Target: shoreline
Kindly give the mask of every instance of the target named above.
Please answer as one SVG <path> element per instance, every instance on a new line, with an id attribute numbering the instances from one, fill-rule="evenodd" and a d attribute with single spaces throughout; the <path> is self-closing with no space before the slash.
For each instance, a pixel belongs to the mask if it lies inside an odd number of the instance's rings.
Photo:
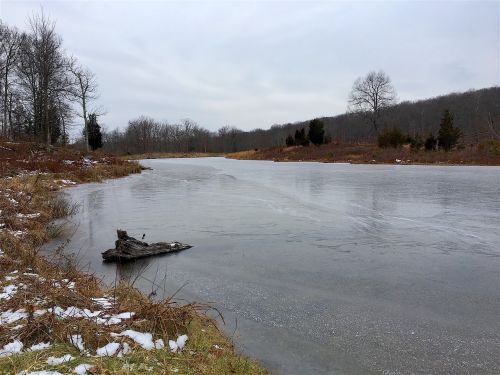
<path id="1" fill-rule="evenodd" d="M 237 354 L 232 343 L 219 331 L 214 320 L 205 315 L 212 307 L 203 304 L 191 303 L 181 306 L 169 298 L 163 301 L 157 301 L 147 297 L 130 285 L 117 279 L 114 287 L 108 288 L 94 276 L 79 269 L 74 259 L 59 250 L 49 257 L 38 254 L 38 248 L 59 236 L 64 229 L 63 225 L 53 224 L 56 219 L 65 220 L 74 213 L 75 207 L 67 202 L 60 193 L 63 188 L 80 184 L 127 176 L 142 171 L 138 162 L 127 162 L 100 154 L 89 157 L 81 153 L 65 150 L 60 150 L 47 156 L 40 151 L 34 161 L 26 152 L 23 164 L 32 170 L 10 165 L 10 174 L 0 180 L 0 373 L 16 373 L 46 370 L 56 374 L 76 371 L 96 373 L 106 372 L 130 374 L 175 372 L 217 374 L 232 371 L 237 374 L 267 374 L 265 370 L 254 361 Z M 47 170 L 40 169 L 46 156 Z M 17 151 L 16 158 L 20 159 L 22 152 Z"/>
<path id="2" fill-rule="evenodd" d="M 320 146 L 302 146 L 280 147 L 258 150 L 254 150 L 225 154 L 225 158 L 240 160 L 265 160 L 279 162 L 306 162 L 339 163 L 374 165 L 378 164 L 397 165 L 435 165 L 440 166 L 444 165 L 457 166 L 500 166 L 500 153 L 495 149 L 476 147 L 446 152 L 442 151 L 414 151 L 407 147 L 395 148 L 380 148 L 373 144 L 345 144 L 331 143 Z"/>

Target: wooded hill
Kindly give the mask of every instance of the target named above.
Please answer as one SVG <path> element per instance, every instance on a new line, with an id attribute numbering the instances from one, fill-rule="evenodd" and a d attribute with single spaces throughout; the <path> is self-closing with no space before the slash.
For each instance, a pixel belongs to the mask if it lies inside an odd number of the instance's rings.
<path id="1" fill-rule="evenodd" d="M 454 93 L 429 99 L 410 102 L 408 101 L 402 102 L 392 107 L 385 112 L 382 121 L 382 129 L 395 127 L 415 138 L 417 134 L 424 137 L 430 133 L 437 134 L 441 118 L 445 109 L 450 111 L 454 119 L 454 125 L 460 128 L 463 133 L 463 141 L 469 143 L 476 143 L 484 139 L 500 139 L 500 87 L 493 87 L 477 90 L 472 90 L 462 93 Z M 342 142 L 376 142 L 376 135 L 371 125 L 362 117 L 356 114 L 347 113 L 337 116 L 320 118 L 324 124 L 326 133 L 334 140 Z M 294 133 L 296 129 L 307 128 L 310 120 L 291 124 L 275 125 L 265 132 L 267 140 L 264 145 L 262 131 L 248 132 L 244 138 L 255 138 L 255 143 L 246 145 L 248 149 L 278 146 L 284 144 L 286 136 Z M 241 139 L 245 144 L 249 141 Z"/>

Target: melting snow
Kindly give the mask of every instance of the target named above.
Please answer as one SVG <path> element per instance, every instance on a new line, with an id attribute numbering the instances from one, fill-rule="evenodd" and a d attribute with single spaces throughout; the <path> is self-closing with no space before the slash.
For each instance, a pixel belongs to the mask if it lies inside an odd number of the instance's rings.
<path id="1" fill-rule="evenodd" d="M 124 336 L 128 337 L 134 341 L 142 347 L 147 350 L 152 350 L 155 346 L 152 339 L 152 334 L 150 333 L 143 333 L 132 330 L 127 330 L 125 331 L 124 331 L 120 334 L 115 334 L 112 336 Z"/>
<path id="2" fill-rule="evenodd" d="M 44 343 L 43 342 L 38 344 L 32 345 L 29 349 L 28 347 L 28 351 L 34 351 L 43 350 L 48 348 L 51 347 L 51 346 L 50 342 Z"/>
<path id="3" fill-rule="evenodd" d="M 112 303 L 110 302 L 108 298 L 102 297 L 100 298 L 92 298 L 93 301 L 98 304 L 101 305 L 102 308 L 107 309 L 112 307 Z"/>
<path id="4" fill-rule="evenodd" d="M 186 335 L 182 335 L 178 337 L 176 341 L 170 340 L 169 341 L 169 346 L 173 353 L 181 352 L 185 345 L 187 340 L 188 340 L 188 336 Z"/>
<path id="5" fill-rule="evenodd" d="M 0 349 L 0 357 L 4 357 L 9 356 L 13 354 L 19 353 L 22 349 L 23 348 L 23 344 L 20 340 L 16 340 L 12 342 L 5 345 L 4 345 L 2 349 Z"/>
<path id="6" fill-rule="evenodd" d="M 25 214 L 19 213 L 16 216 L 17 218 L 22 219 L 31 219 L 36 218 L 40 216 L 40 213 Z"/>
<path id="7" fill-rule="evenodd" d="M 83 375 L 87 374 L 87 370 L 88 372 L 93 366 L 89 364 L 80 364 L 74 368 L 73 372 L 78 375 Z"/>
<path id="8" fill-rule="evenodd" d="M 85 353 L 85 351 L 83 339 L 81 335 L 77 334 L 73 335 L 70 335 L 68 338 L 71 344 L 77 348 L 81 353 Z"/>
<path id="9" fill-rule="evenodd" d="M 10 309 L 0 314 L 0 325 L 5 324 L 9 324 L 25 318 L 28 316 L 24 309 L 20 309 L 14 312 L 13 313 Z"/>
<path id="10" fill-rule="evenodd" d="M 118 350 L 120 346 L 120 344 L 115 342 L 111 342 L 113 343 L 109 343 L 103 347 L 97 349 L 96 351 L 96 355 L 99 356 L 111 356 L 115 355 Z"/>
<path id="11" fill-rule="evenodd" d="M 0 293 L 0 300 L 3 299 L 9 300 L 14 294 L 16 294 L 18 287 L 18 286 L 12 284 L 4 287 L 2 293 Z"/>
<path id="12" fill-rule="evenodd" d="M 61 357 L 50 357 L 47 359 L 47 363 L 50 365 L 56 366 L 66 362 L 68 362 L 74 359 L 73 355 L 67 354 Z"/>

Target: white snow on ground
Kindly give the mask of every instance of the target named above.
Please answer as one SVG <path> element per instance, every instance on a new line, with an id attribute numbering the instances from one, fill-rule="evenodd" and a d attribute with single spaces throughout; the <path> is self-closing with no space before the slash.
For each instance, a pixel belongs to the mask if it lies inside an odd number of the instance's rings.
<path id="1" fill-rule="evenodd" d="M 186 335 L 182 335 L 178 337 L 176 341 L 170 340 L 169 341 L 169 346 L 172 352 L 176 353 L 182 351 L 185 345 L 187 340 L 188 340 L 188 336 Z"/>
<path id="2" fill-rule="evenodd" d="M 76 335 L 70 335 L 68 338 L 71 344 L 78 349 L 81 353 L 85 353 L 84 341 L 83 340 L 82 336 L 78 334 L 74 334 Z"/>
<path id="3" fill-rule="evenodd" d="M 58 306 L 54 307 L 47 310 L 52 313 L 61 318 L 73 317 L 76 318 L 93 318 L 98 316 L 102 311 L 92 311 L 88 309 L 82 309 L 72 306 L 65 309 Z"/>
<path id="4" fill-rule="evenodd" d="M 110 342 L 112 343 L 109 343 L 103 347 L 97 349 L 96 351 L 96 355 L 99 356 L 112 356 L 116 354 L 120 346 L 120 344 L 115 342 Z"/>
<path id="5" fill-rule="evenodd" d="M 73 372 L 78 375 L 83 375 L 87 374 L 87 370 L 88 372 L 93 366 L 89 364 L 80 364 L 74 368 Z"/>
<path id="6" fill-rule="evenodd" d="M 4 252 L 0 249 L 0 257 L 3 256 L 4 256 Z M 0 228 L 4 227 L 2 226 L 6 224 L 0 224 Z"/>
<path id="7" fill-rule="evenodd" d="M 0 293 L 0 300 L 3 299 L 9 300 L 12 296 L 16 294 L 18 287 L 18 286 L 17 286 L 13 284 L 3 287 L 3 291 L 4 292 Z"/>
<path id="8" fill-rule="evenodd" d="M 110 302 L 108 298 L 104 297 L 100 297 L 102 298 L 92 298 L 93 301 L 98 304 L 101 305 L 102 308 L 107 309 L 111 308 L 112 306 L 112 302 Z"/>
<path id="9" fill-rule="evenodd" d="M 18 375 L 62 375 L 60 372 L 56 371 L 49 371 L 44 370 L 40 371 L 35 371 L 27 373 L 26 371 L 22 371 L 21 373 L 18 373 Z"/>
<path id="10" fill-rule="evenodd" d="M 123 313 L 118 314 L 111 316 L 105 316 L 103 317 L 108 319 L 103 323 L 106 325 L 118 324 L 122 322 L 123 319 L 130 319 L 136 313 L 132 312 L 125 312 Z M 97 322 L 100 324 L 102 323 Z"/>
<path id="11" fill-rule="evenodd" d="M 62 179 L 60 180 L 54 180 L 54 182 L 63 184 L 68 185 L 74 185 L 77 183 L 75 182 L 70 180 Z"/>
<path id="12" fill-rule="evenodd" d="M 21 352 L 21 351 L 23 347 L 23 343 L 18 340 L 16 340 L 12 342 L 5 345 L 4 345 L 2 349 L 0 349 L 0 357 L 4 357 Z"/>
<path id="13" fill-rule="evenodd" d="M 129 343 L 124 342 L 123 344 L 122 342 L 122 349 L 118 352 L 117 357 L 124 357 L 122 356 L 126 355 L 131 352 L 130 348 L 128 344 Z"/>
<path id="14" fill-rule="evenodd" d="M 33 312 L 34 317 L 38 317 L 43 315 L 48 311 L 44 309 L 38 309 L 34 311 L 34 314 Z"/>
<path id="15" fill-rule="evenodd" d="M 160 349 L 164 348 L 165 345 L 163 340 L 161 339 L 157 339 L 154 343 L 155 349 Z"/>
<path id="16" fill-rule="evenodd" d="M 51 347 L 51 346 L 50 342 L 45 343 L 41 342 L 42 343 L 32 345 L 29 349 L 28 347 L 28 351 L 34 351 L 43 350 Z"/>
<path id="17" fill-rule="evenodd" d="M 8 324 L 13 323 L 19 320 L 26 318 L 28 315 L 23 308 L 13 312 L 11 309 L 8 310 L 0 314 L 0 325 Z"/>
<path id="18" fill-rule="evenodd" d="M 52 357 L 52 356 L 47 359 L 47 363 L 50 365 L 56 366 L 66 362 L 68 362 L 74 359 L 73 355 L 67 354 L 61 357 Z"/>
<path id="19" fill-rule="evenodd" d="M 36 218 L 40 216 L 40 213 L 25 214 L 19 213 L 16 216 L 17 218 L 22 219 L 31 219 Z"/>
<path id="20" fill-rule="evenodd" d="M 134 341 L 142 347 L 147 350 L 152 350 L 155 346 L 152 339 L 152 334 L 150 333 L 143 333 L 132 330 L 127 330 L 125 331 L 124 331 L 120 334 L 110 334 L 113 336 L 124 336 L 128 337 Z"/>

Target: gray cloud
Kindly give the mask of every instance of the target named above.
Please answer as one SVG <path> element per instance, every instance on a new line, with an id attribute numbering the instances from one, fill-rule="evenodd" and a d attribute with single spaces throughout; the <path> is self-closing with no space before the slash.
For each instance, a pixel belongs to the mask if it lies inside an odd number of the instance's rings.
<path id="1" fill-rule="evenodd" d="M 292 1 L 251 2 L 85 1 L 2 1 L 0 5 L 0 18 L 9 24 L 25 30 L 27 17 L 43 5 L 44 12 L 56 21 L 66 49 L 97 74 L 101 92 L 100 103 L 109 111 L 103 120 L 109 128 L 122 127 L 133 117 L 144 114 L 173 122 L 188 117 L 213 130 L 227 124 L 247 129 L 341 113 L 345 110 L 347 95 L 355 78 L 373 69 L 384 69 L 391 77 L 401 100 L 410 100 L 500 84 L 499 44 L 499 2 L 296 2 Z"/>

